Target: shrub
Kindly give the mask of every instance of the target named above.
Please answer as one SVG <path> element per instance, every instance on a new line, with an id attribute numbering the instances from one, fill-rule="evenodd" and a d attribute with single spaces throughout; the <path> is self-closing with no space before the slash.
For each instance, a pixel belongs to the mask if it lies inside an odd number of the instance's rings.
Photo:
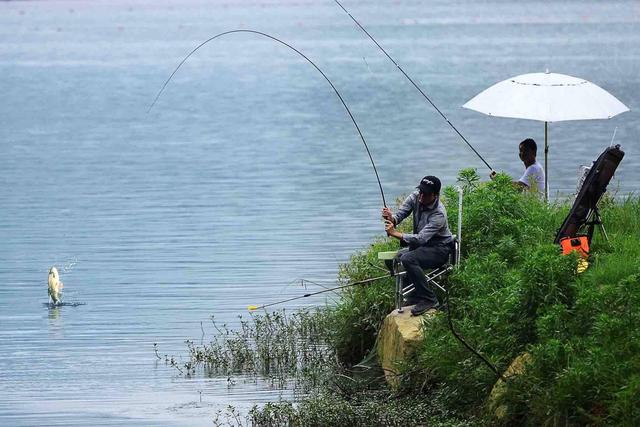
<path id="1" fill-rule="evenodd" d="M 465 191 L 463 225 L 463 264 L 450 278 L 452 318 L 457 330 L 502 372 L 517 355 L 529 351 L 532 361 L 523 374 L 507 381 L 505 395 L 499 400 L 508 410 L 504 423 L 534 425 L 565 424 L 639 425 L 640 349 L 640 288 L 638 281 L 640 270 L 640 199 L 631 197 L 616 203 L 611 197 L 600 207 L 610 242 L 598 230 L 592 245 L 589 270 L 580 276 L 576 274 L 577 255 L 563 256 L 552 241 L 569 208 L 568 202 L 545 204 L 538 197 L 521 193 L 513 187 L 509 177 L 500 174 L 491 182 L 479 184 L 472 171 L 464 171 L 459 180 Z M 410 382 L 404 392 L 423 399 L 433 405 L 444 405 L 456 413 L 475 414 L 484 409 L 496 377 L 479 359 L 464 348 L 450 333 L 445 315 L 431 319 L 425 327 L 425 340 L 414 363 L 404 367 Z M 350 290 L 334 310 L 335 343 L 339 343 L 341 359 L 354 363 L 372 350 L 379 325 L 393 305 L 392 283 Z M 374 272 L 375 254 L 393 244 L 383 240 L 375 243 L 368 251 L 358 254 L 342 270 L 345 277 L 360 279 Z M 457 219 L 457 191 L 448 186 L 441 197 L 448 209 L 450 227 L 455 231 Z M 486 413 L 488 424 L 497 423 L 494 414 Z"/>

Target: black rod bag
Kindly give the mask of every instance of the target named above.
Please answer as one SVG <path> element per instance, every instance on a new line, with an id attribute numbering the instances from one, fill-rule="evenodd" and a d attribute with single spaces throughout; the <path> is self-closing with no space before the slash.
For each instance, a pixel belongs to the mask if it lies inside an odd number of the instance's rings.
<path id="1" fill-rule="evenodd" d="M 575 237 L 580 229 L 585 225 L 597 207 L 598 202 L 606 191 L 607 186 L 612 178 L 617 168 L 624 156 L 624 152 L 620 149 L 620 145 L 607 148 L 596 160 L 587 174 L 570 211 L 556 235 L 554 243 L 558 244 L 563 237 Z"/>

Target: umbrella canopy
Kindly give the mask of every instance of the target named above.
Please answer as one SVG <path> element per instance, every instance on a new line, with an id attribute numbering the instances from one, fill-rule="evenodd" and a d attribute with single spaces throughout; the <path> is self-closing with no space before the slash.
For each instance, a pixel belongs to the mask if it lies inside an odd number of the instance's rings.
<path id="1" fill-rule="evenodd" d="M 545 198 L 548 198 L 548 177 L 547 164 L 548 142 L 548 122 L 554 122 L 574 120 L 607 119 L 630 110 L 625 105 L 612 95 L 598 86 L 586 80 L 566 75 L 546 72 L 519 75 L 500 82 L 488 88 L 464 104 L 463 107 L 492 116 L 535 120 L 545 122 Z"/>
<path id="2" fill-rule="evenodd" d="M 612 95 L 598 86 L 586 80 L 566 75 L 553 73 L 533 73 L 516 76 L 498 83 L 485 90 L 463 105 L 464 108 L 471 109 L 491 116 L 526 119 L 548 122 L 595 119 L 607 119 L 629 110 L 625 105 Z"/>

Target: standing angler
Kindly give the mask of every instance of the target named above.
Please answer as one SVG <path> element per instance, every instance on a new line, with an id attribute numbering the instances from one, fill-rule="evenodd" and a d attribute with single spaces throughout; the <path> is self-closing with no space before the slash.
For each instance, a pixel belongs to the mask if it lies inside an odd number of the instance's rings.
<path id="1" fill-rule="evenodd" d="M 513 185 L 518 189 L 525 190 L 544 195 L 545 189 L 545 176 L 544 169 L 536 159 L 537 151 L 537 145 L 534 139 L 528 138 L 519 143 L 519 158 L 523 163 L 525 170 L 522 176 L 517 181 L 513 181 Z M 491 179 L 495 178 L 497 172 L 493 171 L 489 175 Z"/>
<path id="2" fill-rule="evenodd" d="M 519 145 L 519 158 L 523 163 L 526 171 L 518 181 L 514 181 L 514 185 L 518 186 L 518 187 L 543 194 L 545 190 L 545 177 L 544 170 L 540 164 L 536 159 L 537 149 L 536 143 L 533 139 L 529 138 L 522 141 Z"/>
<path id="3" fill-rule="evenodd" d="M 399 251 L 396 260 L 402 264 L 406 271 L 406 275 L 403 279 L 403 288 L 414 283 L 415 289 L 414 294 L 407 299 L 405 305 L 415 305 L 411 310 L 412 315 L 416 316 L 439 306 L 437 296 L 429 287 L 422 269 L 440 267 L 446 263 L 450 254 L 454 249 L 453 237 L 448 227 L 446 209 L 439 199 L 441 184 L 440 180 L 434 176 L 425 176 L 420 182 L 416 190 L 409 195 L 395 215 L 388 207 L 382 208 L 382 216 L 385 220 L 385 228 L 388 235 L 406 243 L 409 247 Z M 413 215 L 413 234 L 403 233 L 394 228 L 412 213 Z"/>

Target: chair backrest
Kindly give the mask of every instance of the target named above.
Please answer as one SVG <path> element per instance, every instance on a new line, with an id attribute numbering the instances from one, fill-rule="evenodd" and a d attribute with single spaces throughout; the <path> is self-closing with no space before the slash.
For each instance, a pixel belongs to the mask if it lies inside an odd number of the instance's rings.
<path id="1" fill-rule="evenodd" d="M 453 266 L 457 265 L 459 261 L 458 257 L 459 253 L 459 240 L 457 236 L 458 235 L 453 235 L 453 243 L 452 250 L 449 255 L 449 259 L 448 264 L 452 265 Z"/>

